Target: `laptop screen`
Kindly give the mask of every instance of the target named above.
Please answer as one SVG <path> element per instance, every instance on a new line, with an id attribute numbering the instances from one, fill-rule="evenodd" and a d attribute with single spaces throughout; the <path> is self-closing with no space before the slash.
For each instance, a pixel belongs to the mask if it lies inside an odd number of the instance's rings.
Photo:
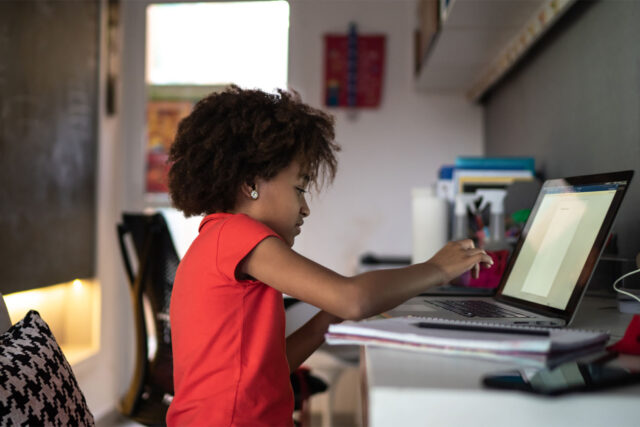
<path id="1" fill-rule="evenodd" d="M 617 174 L 598 175 L 547 181 L 541 191 L 517 246 L 500 288 L 499 295 L 561 311 L 567 310 L 569 304 L 575 300 L 577 288 L 585 286 L 595 266 L 629 180 Z M 605 178 L 615 178 L 609 182 Z"/>

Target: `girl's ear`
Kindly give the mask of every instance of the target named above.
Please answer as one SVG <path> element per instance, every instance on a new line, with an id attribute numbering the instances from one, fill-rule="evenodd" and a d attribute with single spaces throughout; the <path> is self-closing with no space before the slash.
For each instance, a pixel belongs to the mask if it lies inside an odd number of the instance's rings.
<path id="1" fill-rule="evenodd" d="M 241 192 L 244 197 L 255 200 L 258 198 L 258 194 L 257 189 L 255 183 L 248 183 L 248 182 L 241 185 Z"/>

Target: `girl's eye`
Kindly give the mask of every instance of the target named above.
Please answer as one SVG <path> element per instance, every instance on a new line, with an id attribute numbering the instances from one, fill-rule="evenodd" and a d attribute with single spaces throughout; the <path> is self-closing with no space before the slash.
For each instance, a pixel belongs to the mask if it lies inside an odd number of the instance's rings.
<path id="1" fill-rule="evenodd" d="M 297 191 L 301 194 L 305 194 L 307 192 L 304 188 L 298 187 L 297 186 L 295 187 Z"/>

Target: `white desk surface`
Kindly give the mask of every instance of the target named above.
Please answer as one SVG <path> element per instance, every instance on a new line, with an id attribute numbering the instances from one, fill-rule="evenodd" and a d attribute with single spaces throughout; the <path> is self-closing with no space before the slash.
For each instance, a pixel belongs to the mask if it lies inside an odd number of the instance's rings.
<path id="1" fill-rule="evenodd" d="M 369 426 L 493 426 L 640 426 L 640 386 L 623 387 L 596 393 L 569 394 L 556 397 L 546 397 L 514 391 L 489 390 L 480 385 L 483 374 L 512 368 L 513 364 L 472 358 L 448 356 L 383 348 L 369 347 L 363 351 L 365 404 Z M 622 336 L 631 316 L 618 313 L 614 300 L 605 300 L 598 298 L 586 298 L 572 327 L 586 327 L 610 330 L 614 341 Z"/>

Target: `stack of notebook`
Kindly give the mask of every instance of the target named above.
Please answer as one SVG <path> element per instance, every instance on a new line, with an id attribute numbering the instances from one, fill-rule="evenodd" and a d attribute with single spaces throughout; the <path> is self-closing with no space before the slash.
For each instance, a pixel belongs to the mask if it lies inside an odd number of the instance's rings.
<path id="1" fill-rule="evenodd" d="M 462 321 L 431 318 L 409 317 L 401 317 L 355 322 L 348 321 L 330 326 L 326 338 L 328 344 L 348 344 L 369 345 L 398 348 L 410 350 L 514 361 L 523 365 L 536 366 L 555 365 L 594 352 L 603 350 L 609 336 L 606 332 L 571 329 L 546 328 L 485 323 L 474 323 Z"/>

